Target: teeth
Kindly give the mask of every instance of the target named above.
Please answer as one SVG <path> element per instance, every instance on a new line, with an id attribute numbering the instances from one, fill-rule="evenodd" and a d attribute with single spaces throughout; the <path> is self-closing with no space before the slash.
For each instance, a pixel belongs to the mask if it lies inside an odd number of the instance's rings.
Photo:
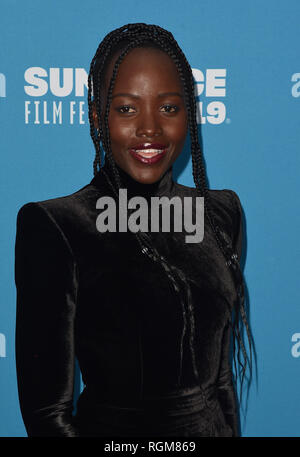
<path id="1" fill-rule="evenodd" d="M 163 152 L 163 150 L 155 149 L 149 149 L 145 150 L 136 150 L 135 149 L 136 153 L 141 154 L 148 154 L 152 153 L 150 154 L 156 153 L 154 154 L 159 154 Z"/>
<path id="2" fill-rule="evenodd" d="M 163 153 L 164 151 L 164 149 L 141 149 L 143 150 L 134 149 L 135 152 L 142 157 L 147 159 L 152 158 Z"/>
<path id="3" fill-rule="evenodd" d="M 151 158 L 156 156 L 162 153 L 163 151 L 164 150 L 152 149 L 149 149 L 145 150 L 135 150 L 137 154 L 141 156 L 142 157 L 147 158 Z"/>

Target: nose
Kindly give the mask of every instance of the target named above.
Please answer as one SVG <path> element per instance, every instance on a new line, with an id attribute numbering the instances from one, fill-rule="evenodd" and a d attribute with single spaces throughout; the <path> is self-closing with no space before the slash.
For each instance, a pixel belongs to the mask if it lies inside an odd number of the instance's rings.
<path id="1" fill-rule="evenodd" d="M 143 113 L 141 113 L 139 117 L 138 124 L 136 130 L 136 136 L 139 137 L 148 137 L 150 138 L 162 135 L 163 130 L 158 118 L 155 114 L 148 111 Z"/>

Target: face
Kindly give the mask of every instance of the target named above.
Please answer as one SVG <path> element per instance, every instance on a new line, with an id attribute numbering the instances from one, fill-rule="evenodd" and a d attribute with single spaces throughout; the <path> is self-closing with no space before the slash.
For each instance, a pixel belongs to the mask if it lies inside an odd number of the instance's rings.
<path id="1" fill-rule="evenodd" d="M 127 174 L 140 183 L 150 184 L 158 181 L 174 162 L 182 151 L 188 130 L 187 114 L 183 96 L 183 89 L 176 65 L 168 55 L 159 50 L 151 48 L 134 48 L 123 60 L 118 71 L 113 91 L 108 120 L 112 152 L 115 161 Z M 106 78 L 106 92 L 107 92 L 116 56 L 111 62 L 108 68 Z M 94 110 L 94 118 L 96 126 L 98 121 Z"/>

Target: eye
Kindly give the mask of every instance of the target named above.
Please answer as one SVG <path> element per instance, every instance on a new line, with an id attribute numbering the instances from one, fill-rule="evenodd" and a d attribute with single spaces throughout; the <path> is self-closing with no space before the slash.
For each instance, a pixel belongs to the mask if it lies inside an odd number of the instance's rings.
<path id="1" fill-rule="evenodd" d="M 123 105 L 115 109 L 119 112 L 122 113 L 130 113 L 134 112 L 134 108 L 131 106 L 127 105 Z"/>
<path id="2" fill-rule="evenodd" d="M 179 109 L 178 106 L 169 104 L 167 104 L 162 107 L 163 111 L 169 113 L 173 114 L 171 113 L 176 113 L 178 110 Z"/>

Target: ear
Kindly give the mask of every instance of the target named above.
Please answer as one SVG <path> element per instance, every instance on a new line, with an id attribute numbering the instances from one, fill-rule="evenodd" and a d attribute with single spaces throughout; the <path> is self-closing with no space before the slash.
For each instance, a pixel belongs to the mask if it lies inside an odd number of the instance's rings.
<path id="1" fill-rule="evenodd" d="M 93 100 L 92 105 L 92 112 L 94 125 L 97 130 L 99 128 L 99 124 L 97 112 L 95 103 Z"/>

